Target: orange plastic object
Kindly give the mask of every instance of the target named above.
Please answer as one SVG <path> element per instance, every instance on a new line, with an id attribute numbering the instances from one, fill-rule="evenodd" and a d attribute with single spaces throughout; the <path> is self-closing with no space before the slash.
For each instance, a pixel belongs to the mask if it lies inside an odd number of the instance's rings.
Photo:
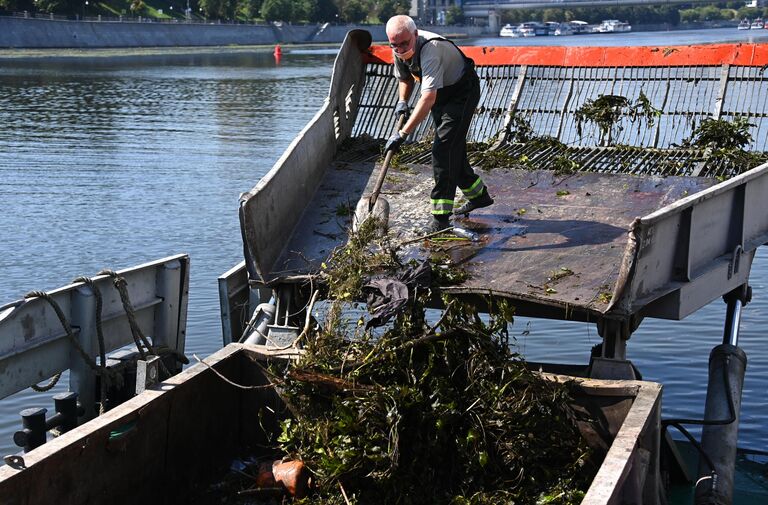
<path id="1" fill-rule="evenodd" d="M 529 65 L 587 67 L 634 67 L 671 66 L 707 66 L 727 64 L 749 66 L 761 66 L 768 65 L 768 44 L 722 44 L 657 47 L 555 47 L 533 46 L 504 47 L 494 46 L 464 46 L 460 48 L 480 66 L 489 65 Z M 383 45 L 374 45 L 366 58 L 366 63 L 392 63 L 393 59 L 391 47 Z"/>
<path id="2" fill-rule="evenodd" d="M 290 495 L 296 498 L 303 498 L 308 494 L 310 486 L 310 472 L 302 461 L 286 461 L 276 460 L 271 463 L 260 463 L 256 478 L 256 485 L 261 488 L 266 488 L 281 487 L 285 488 Z"/>

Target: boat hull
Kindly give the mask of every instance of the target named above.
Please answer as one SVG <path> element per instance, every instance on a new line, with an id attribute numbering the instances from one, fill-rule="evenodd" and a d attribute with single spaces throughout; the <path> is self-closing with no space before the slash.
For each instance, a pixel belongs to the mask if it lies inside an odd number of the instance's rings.
<path id="1" fill-rule="evenodd" d="M 269 437 L 279 432 L 279 421 L 289 415 L 287 407 L 272 387 L 244 390 L 224 381 L 218 373 L 235 383 L 251 386 L 263 386 L 269 384 L 262 367 L 268 360 L 285 360 L 295 358 L 298 352 L 275 351 L 265 347 L 231 344 L 205 360 L 208 365 L 198 364 L 105 414 L 24 455 L 24 469 L 0 467 L 0 496 L 4 505 L 81 505 L 97 503 L 116 505 L 143 503 L 185 504 L 193 500 L 227 472 L 232 461 L 244 455 L 268 456 L 261 447 L 267 446 Z M 661 385 L 647 382 L 581 380 L 577 395 L 577 408 L 597 416 L 603 421 L 596 425 L 581 424 L 580 428 L 588 443 L 605 454 L 604 462 L 582 503 L 597 504 L 626 502 L 657 503 L 658 489 L 659 420 Z M 565 380 L 574 378 L 551 375 L 552 380 Z"/>

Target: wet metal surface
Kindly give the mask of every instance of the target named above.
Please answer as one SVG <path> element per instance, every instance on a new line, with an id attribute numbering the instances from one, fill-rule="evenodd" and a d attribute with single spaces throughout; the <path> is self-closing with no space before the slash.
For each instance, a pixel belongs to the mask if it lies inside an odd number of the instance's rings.
<path id="1" fill-rule="evenodd" d="M 473 212 L 469 218 L 455 218 L 456 225 L 479 235 L 479 240 L 420 240 L 429 219 L 429 194 L 432 184 L 431 168 L 427 165 L 410 164 L 391 169 L 381 193 L 390 203 L 390 233 L 395 243 L 406 243 L 403 248 L 406 256 L 423 258 L 433 255 L 448 255 L 452 263 L 468 272 L 470 277 L 464 283 L 448 288 L 449 292 L 471 294 L 492 293 L 512 299 L 587 314 L 601 314 L 607 308 L 618 274 L 627 241 L 627 232 L 634 218 L 647 215 L 679 199 L 713 185 L 716 180 L 700 178 L 645 176 L 618 174 L 582 173 L 564 176 L 545 170 L 530 171 L 507 169 L 479 171 L 496 201 L 493 206 Z M 329 171 L 279 263 L 285 276 L 316 270 L 333 248 L 344 242 L 349 221 L 348 206 L 353 208 L 358 198 L 370 190 L 380 167 L 370 162 L 348 163 L 336 162 Z"/>

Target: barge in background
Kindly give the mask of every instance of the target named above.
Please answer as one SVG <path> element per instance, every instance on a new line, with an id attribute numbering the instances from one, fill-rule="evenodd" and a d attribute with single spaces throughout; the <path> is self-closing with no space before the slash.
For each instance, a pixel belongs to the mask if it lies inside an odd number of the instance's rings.
<path id="1" fill-rule="evenodd" d="M 669 498 L 690 501 L 696 484 L 697 503 L 766 503 L 766 456 L 737 452 L 738 414 L 746 357 L 738 345 L 740 314 L 750 295 L 749 275 L 756 248 L 768 241 L 768 164 L 752 167 L 722 166 L 702 150 L 673 148 L 704 118 L 728 119 L 745 116 L 754 124 L 751 150 L 765 152 L 768 135 L 768 103 L 760 96 L 767 83 L 768 45 L 738 44 L 663 48 L 465 47 L 478 66 L 482 89 L 481 102 L 470 131 L 471 141 L 491 142 L 488 151 L 537 163 L 529 171 L 500 167 L 483 174 L 498 201 L 461 224 L 481 236 L 479 241 L 450 245 L 448 255 L 470 273 L 468 279 L 444 291 L 479 304 L 487 296 L 509 298 L 519 315 L 595 322 L 604 344 L 581 368 L 541 364 L 542 370 L 586 377 L 585 389 L 601 390 L 600 410 L 609 421 L 607 456 L 583 503 L 666 503 Z M 265 384 L 257 363 L 271 359 L 292 359 L 298 350 L 277 351 L 273 346 L 290 345 L 303 328 L 310 292 L 307 281 L 334 247 L 344 243 L 351 222 L 337 209 L 352 208 L 374 186 L 381 145 L 395 126 L 396 81 L 392 74 L 391 51 L 385 46 L 370 47 L 370 33 L 351 31 L 337 56 L 328 99 L 271 170 L 240 202 L 245 261 L 219 278 L 225 348 L 206 360 L 216 371 L 242 384 Z M 214 371 L 200 363 L 102 415 L 21 456 L 17 465 L 0 468 L 0 496 L 9 504 L 188 502 L 213 471 L 225 469 L 243 447 L 258 447 L 286 412 L 273 389 L 238 390 L 223 382 Z M 687 420 L 660 420 L 660 386 L 643 382 L 627 356 L 627 340 L 644 318 L 681 319 L 721 296 L 729 306 L 724 335 L 713 335 L 713 348 L 701 458 L 694 452 L 692 468 L 685 454 L 689 449 L 670 438 L 667 426 L 682 427 Z M 418 146 L 400 160 L 407 167 L 386 181 L 383 190 L 391 206 L 390 232 L 395 240 L 409 241 L 420 236 L 418 222 L 427 220 L 430 185 L 429 146 Z M 597 128 L 585 124 L 577 135 L 575 112 L 587 101 L 608 94 L 637 99 L 641 92 L 662 111 L 654 126 L 640 129 L 627 122 L 613 141 L 625 147 L 605 145 Z M 565 145 L 542 150 L 515 141 L 515 118 L 525 116 L 537 135 L 557 137 Z M 566 175 L 542 168 L 565 156 L 579 164 L 579 171 Z M 418 239 L 407 248 L 413 258 L 429 256 L 431 246 Z M 416 142 L 430 135 L 427 121 L 410 138 Z M 745 490 L 738 477 L 748 469 L 756 480 Z M 19 329 L 0 325 L 2 339 Z M 45 369 L 30 384 L 56 371 Z M 564 267 L 572 275 L 551 278 Z"/>

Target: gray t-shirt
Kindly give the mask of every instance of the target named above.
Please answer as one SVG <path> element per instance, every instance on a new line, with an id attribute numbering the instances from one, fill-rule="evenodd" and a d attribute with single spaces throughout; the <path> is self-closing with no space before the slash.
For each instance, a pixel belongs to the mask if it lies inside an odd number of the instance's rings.
<path id="1" fill-rule="evenodd" d="M 414 56 L 409 62 L 404 62 L 395 56 L 394 74 L 400 80 L 410 81 L 413 77 L 410 70 L 414 68 L 421 68 L 421 91 L 431 90 L 435 91 L 458 82 L 464 73 L 464 57 L 453 43 L 443 40 L 431 40 L 436 38 L 440 39 L 440 35 L 431 32 L 419 30 Z"/>

